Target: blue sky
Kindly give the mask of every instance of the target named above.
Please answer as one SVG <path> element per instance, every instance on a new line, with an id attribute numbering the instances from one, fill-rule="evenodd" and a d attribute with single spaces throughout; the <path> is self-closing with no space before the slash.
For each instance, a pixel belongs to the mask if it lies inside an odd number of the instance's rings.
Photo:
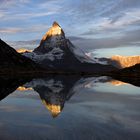
<path id="1" fill-rule="evenodd" d="M 86 44 L 87 49 L 96 48 L 105 48 L 127 46 L 140 46 L 140 0 L 0 0 L 0 36 L 3 40 L 12 41 L 19 41 L 30 40 L 41 39 L 42 37 L 51 25 L 53 21 L 57 21 L 65 31 L 66 36 L 70 37 L 73 42 L 77 45 L 85 46 Z"/>

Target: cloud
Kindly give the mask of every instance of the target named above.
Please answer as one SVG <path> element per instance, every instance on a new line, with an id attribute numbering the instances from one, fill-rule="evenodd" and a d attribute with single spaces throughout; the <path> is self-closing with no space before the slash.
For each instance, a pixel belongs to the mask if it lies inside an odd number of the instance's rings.
<path id="1" fill-rule="evenodd" d="M 109 37 L 111 38 L 107 37 L 101 38 L 97 38 L 91 39 L 93 38 L 76 37 L 70 37 L 70 39 L 74 44 L 76 46 L 81 48 L 86 52 L 87 52 L 91 50 L 105 48 L 109 48 L 124 47 L 128 46 L 132 47 L 135 46 L 139 46 L 140 42 L 140 29 L 138 30 L 126 31 L 120 38 L 114 37 L 116 38 Z"/>
<path id="2" fill-rule="evenodd" d="M 138 42 L 139 38 L 134 34 L 137 34 L 140 29 L 140 1 L 136 0 L 99 0 L 101 1 L 93 0 L 78 0 L 74 1 L 68 0 L 34 0 L 36 1 L 30 0 L 21 0 L 17 1 L 17 0 L 13 1 L 7 0 L 0 0 L 1 3 L 0 8 L 0 18 L 1 16 L 0 29 L 1 37 L 7 40 L 20 40 L 37 39 L 41 39 L 42 35 L 48 30 L 48 26 L 50 26 L 54 20 L 58 21 L 64 30 L 67 37 L 68 36 L 77 36 L 72 38 L 72 41 L 78 46 L 86 46 L 87 50 L 89 49 L 106 47 L 121 46 L 129 44 L 133 42 Z"/>
<path id="3" fill-rule="evenodd" d="M 92 39 L 90 38 L 86 38 L 75 36 L 69 36 L 66 38 L 70 39 L 75 46 L 80 48 L 84 50 L 86 52 L 90 52 L 92 50 L 106 48 L 111 48 L 124 47 L 129 46 L 133 48 L 133 46 L 138 46 L 139 48 L 140 40 L 140 28 L 139 30 L 133 31 L 126 31 L 124 35 L 119 38 L 111 38 L 113 37 L 107 38 L 96 38 Z M 28 38 L 28 41 L 22 41 L 8 42 L 11 46 L 17 49 L 17 48 L 21 48 L 32 49 L 36 48 L 39 44 L 42 36 L 37 40 L 29 40 Z"/>
<path id="4" fill-rule="evenodd" d="M 66 24 L 72 28 L 66 30 L 71 36 L 73 33 L 71 29 L 73 29 L 76 34 L 77 35 L 89 38 L 97 38 L 112 37 L 117 38 L 123 35 L 123 33 L 124 35 L 126 30 L 130 30 L 133 28 L 137 28 L 139 29 L 140 27 L 138 27 L 140 24 L 140 2 L 135 1 L 131 0 L 125 1 L 127 0 L 112 0 L 108 1 L 102 0 L 100 1 L 88 0 L 85 2 L 84 0 L 80 0 L 80 1 L 74 3 L 76 4 L 70 3 L 69 5 L 69 3 L 65 5 L 64 9 L 70 18 L 70 20 L 68 19 L 67 21 L 68 23 Z"/>
<path id="5" fill-rule="evenodd" d="M 115 27 L 113 28 L 118 28 L 126 26 L 134 23 L 138 21 L 140 24 L 140 9 L 133 9 L 126 11 L 124 14 L 124 16 L 120 17 L 119 20 L 118 20 L 112 24 L 114 26 L 111 28 Z"/>
<path id="6" fill-rule="evenodd" d="M 5 14 L 1 12 L 0 14 L 0 18 L 4 17 L 5 15 Z"/>
<path id="7" fill-rule="evenodd" d="M 0 4 L 0 9 L 8 9 L 14 7 L 15 9 L 17 5 L 18 6 L 20 4 L 26 4 L 30 2 L 32 0 L 0 0 L 1 6 Z"/>
<path id="8" fill-rule="evenodd" d="M 14 27 L 4 28 L 0 28 L 0 33 L 5 33 L 3 34 L 11 33 L 9 34 L 22 33 L 31 33 L 36 32 L 47 31 L 49 27 L 50 26 L 48 26 L 45 24 L 37 24 L 39 25 L 35 25 L 25 28 L 21 28 L 23 27 L 19 28 Z"/>
<path id="9" fill-rule="evenodd" d="M 0 16 L 2 16 L 3 17 L 2 22 L 11 21 L 26 20 L 24 19 L 28 20 L 34 18 L 44 17 L 47 16 L 51 15 L 56 14 L 61 6 L 57 5 L 56 2 L 58 0 L 49 0 L 46 2 L 42 3 L 39 1 L 32 2 L 31 0 L 22 0 L 16 1 L 18 0 L 12 1 L 6 0 L 2 0 L 0 8 Z"/>
<path id="10" fill-rule="evenodd" d="M 136 31 L 140 29 L 140 10 L 135 8 L 135 9 L 128 10 L 123 13 L 123 15 L 117 17 L 116 19 L 107 17 L 100 17 L 94 21 L 92 21 L 90 22 L 90 26 L 85 25 L 83 25 L 89 27 L 85 30 L 82 30 L 84 31 L 80 34 L 79 35 L 83 37 L 92 38 L 94 39 L 99 38 L 122 38 L 123 36 L 127 36 L 126 32 L 129 31 Z"/>
<path id="11" fill-rule="evenodd" d="M 13 33 L 11 34 L 19 32 L 22 30 L 19 28 L 0 28 L 0 33 L 11 33 L 9 34 Z"/>
<path id="12" fill-rule="evenodd" d="M 15 1 L 9 0 L 0 0 L 0 4 L 1 2 L 0 8 L 5 9 L 3 8 L 8 8 L 14 5 L 15 3 Z"/>
<path id="13" fill-rule="evenodd" d="M 12 16 L 12 14 L 10 12 L 5 14 L 5 16 L 3 13 L 3 21 L 7 21 L 22 20 L 28 20 L 32 18 L 35 18 L 48 16 L 54 14 L 55 14 L 56 11 L 51 11 L 47 12 L 43 12 L 33 13 L 34 12 L 26 13 L 17 13 L 13 15 L 15 16 Z"/>

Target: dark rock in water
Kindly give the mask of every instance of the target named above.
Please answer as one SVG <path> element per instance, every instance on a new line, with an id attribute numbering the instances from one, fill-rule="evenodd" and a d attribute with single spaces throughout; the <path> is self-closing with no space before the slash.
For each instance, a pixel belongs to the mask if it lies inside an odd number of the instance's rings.
<path id="1" fill-rule="evenodd" d="M 114 78 L 115 79 L 125 82 L 132 84 L 136 86 L 140 86 L 140 64 L 136 64 L 136 65 L 126 68 L 122 69 L 119 70 L 108 74 L 110 76 Z"/>
<path id="2" fill-rule="evenodd" d="M 4 77 L 0 77 L 0 100 L 2 100 L 17 89 L 20 85 L 21 86 L 27 82 L 30 81 L 30 80 L 26 78 L 27 79 L 23 78 L 19 78 L 7 77 L 8 78 Z"/>

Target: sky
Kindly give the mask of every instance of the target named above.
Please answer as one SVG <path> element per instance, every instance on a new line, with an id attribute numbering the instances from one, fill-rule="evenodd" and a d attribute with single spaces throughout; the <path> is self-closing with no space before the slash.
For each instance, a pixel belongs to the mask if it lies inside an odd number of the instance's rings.
<path id="1" fill-rule="evenodd" d="M 52 25 L 53 21 L 57 21 L 63 29 L 67 37 L 75 44 L 87 50 L 97 49 L 102 48 L 132 47 L 140 46 L 140 0 L 0 0 L 0 38 L 6 41 L 21 41 L 40 40 L 47 30 Z"/>

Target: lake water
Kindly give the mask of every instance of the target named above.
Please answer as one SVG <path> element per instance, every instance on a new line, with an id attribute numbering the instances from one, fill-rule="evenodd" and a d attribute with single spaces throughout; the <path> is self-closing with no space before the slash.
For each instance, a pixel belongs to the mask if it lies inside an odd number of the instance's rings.
<path id="1" fill-rule="evenodd" d="M 73 76 L 57 76 L 49 77 L 42 78 L 24 79 L 10 79 L 2 78 L 0 84 L 0 100 L 1 98 L 0 107 L 0 140 L 140 140 L 140 88 L 136 86 L 109 78 L 110 77 L 96 77 L 84 78 Z"/>

